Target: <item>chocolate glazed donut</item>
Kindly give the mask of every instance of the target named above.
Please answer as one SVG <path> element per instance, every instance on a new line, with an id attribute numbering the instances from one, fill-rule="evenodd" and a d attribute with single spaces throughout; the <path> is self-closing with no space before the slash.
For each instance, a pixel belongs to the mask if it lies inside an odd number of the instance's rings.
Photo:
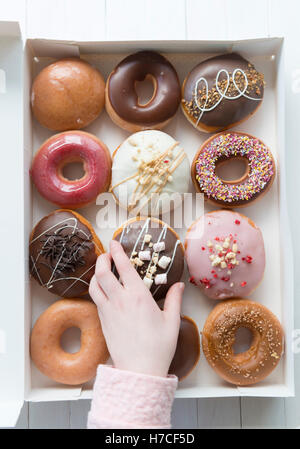
<path id="1" fill-rule="evenodd" d="M 196 324 L 190 317 L 186 316 L 181 316 L 179 333 L 178 338 L 175 354 L 171 363 L 169 370 L 169 374 L 173 374 L 177 376 L 180 381 L 187 377 L 197 364 L 199 360 L 200 356 L 200 339 L 198 329 Z"/>
<path id="2" fill-rule="evenodd" d="M 184 249 L 179 237 L 173 229 L 165 223 L 153 217 L 135 217 L 125 223 L 114 232 L 113 239 L 121 243 L 126 254 L 130 259 L 134 267 L 149 289 L 155 300 L 165 298 L 167 292 L 172 285 L 180 280 L 184 269 Z M 116 271 L 114 266 L 113 271 Z"/>
<path id="3" fill-rule="evenodd" d="M 106 105 L 107 111 L 113 121 L 121 127 L 130 131 L 134 132 L 149 128 L 154 129 L 161 129 L 175 114 L 180 103 L 181 96 L 179 79 L 174 68 L 166 58 L 159 54 L 151 51 L 142 51 L 127 57 L 121 61 L 109 76 L 106 87 Z M 152 97 L 148 103 L 144 105 L 139 104 L 138 97 L 135 88 L 136 81 L 143 81 L 147 78 L 153 79 L 154 87 L 154 92 Z"/>
<path id="4" fill-rule="evenodd" d="M 182 89 L 182 109 L 187 119 L 197 128 L 206 132 L 217 132 L 230 128 L 246 119 L 255 112 L 260 105 L 262 101 L 264 93 L 264 78 L 263 74 L 259 73 L 251 63 L 238 54 L 232 53 L 214 57 L 204 61 L 197 65 L 189 74 L 184 81 Z"/>

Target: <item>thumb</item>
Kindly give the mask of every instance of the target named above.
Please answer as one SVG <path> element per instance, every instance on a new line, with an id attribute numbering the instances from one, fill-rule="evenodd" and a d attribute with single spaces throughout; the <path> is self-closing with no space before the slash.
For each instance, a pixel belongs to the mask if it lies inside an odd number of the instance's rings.
<path id="1" fill-rule="evenodd" d="M 180 318 L 181 305 L 182 301 L 182 296 L 185 286 L 186 285 L 182 282 L 178 282 L 178 283 L 173 284 L 169 289 L 166 296 L 164 306 L 164 312 L 165 312 L 167 316 L 169 316 L 171 320 Z"/>

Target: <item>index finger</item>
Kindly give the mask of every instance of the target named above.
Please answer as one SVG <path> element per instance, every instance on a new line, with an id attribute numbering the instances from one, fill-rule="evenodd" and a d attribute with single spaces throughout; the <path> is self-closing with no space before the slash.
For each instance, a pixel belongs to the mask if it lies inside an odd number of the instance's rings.
<path id="1" fill-rule="evenodd" d="M 142 280 L 125 253 L 122 245 L 118 241 L 112 240 L 110 244 L 110 252 L 114 262 L 123 284 L 125 287 L 129 285 L 135 284 L 137 287 L 137 283 L 144 285 Z"/>

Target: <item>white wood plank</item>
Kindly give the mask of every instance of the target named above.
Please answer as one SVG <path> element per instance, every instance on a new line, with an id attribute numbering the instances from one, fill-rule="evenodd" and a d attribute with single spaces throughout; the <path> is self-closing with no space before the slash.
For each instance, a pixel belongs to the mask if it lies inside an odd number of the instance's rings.
<path id="1" fill-rule="evenodd" d="M 186 30 L 187 39 L 192 40 L 218 40 L 225 39 L 227 34 L 226 14 L 226 0 L 211 0 L 207 1 L 191 0 L 186 0 Z"/>
<path id="2" fill-rule="evenodd" d="M 90 412 L 91 405 L 91 401 L 89 400 L 77 400 L 79 401 L 74 401 L 70 402 L 70 428 L 73 429 L 85 429 L 87 426 L 87 417 L 89 410 Z"/>
<path id="3" fill-rule="evenodd" d="M 172 411 L 171 420 L 172 428 L 177 429 L 195 429 L 198 427 L 197 412 L 197 399 L 183 398 L 177 398 L 174 402 Z"/>
<path id="4" fill-rule="evenodd" d="M 247 5 L 239 0 L 226 0 L 227 4 L 226 12 L 227 32 L 227 38 L 233 40 L 257 38 L 267 37 L 269 30 L 269 0 L 252 0 Z"/>
<path id="5" fill-rule="evenodd" d="M 286 428 L 285 416 L 284 399 L 280 398 L 241 398 L 242 404 L 242 428 Z"/>
<path id="6" fill-rule="evenodd" d="M 144 22 L 145 14 L 144 15 L 145 7 L 144 2 L 137 0 L 126 1 L 120 0 L 111 0 L 106 3 L 106 36 L 107 40 L 133 40 L 140 39 L 143 34 L 143 29 L 145 26 Z"/>
<path id="7" fill-rule="evenodd" d="M 232 428 L 236 429 L 241 427 L 240 410 L 240 398 L 231 398 L 203 399 L 199 398 L 198 401 L 198 428 L 203 429 L 213 429 Z"/>
<path id="8" fill-rule="evenodd" d="M 145 0 L 145 21 L 144 38 L 151 40 L 184 40 L 186 37 L 186 4 L 185 0 Z"/>
<path id="9" fill-rule="evenodd" d="M 8 2 L 1 1 L 0 16 L 0 20 L 7 21 L 19 21 L 22 33 L 25 35 L 26 29 L 25 25 L 26 11 L 26 0 L 11 0 Z"/>
<path id="10" fill-rule="evenodd" d="M 70 403 L 66 401 L 59 402 L 51 402 L 33 403 L 29 403 L 29 429 L 66 429 L 70 428 Z"/>
<path id="11" fill-rule="evenodd" d="M 186 35 L 185 30 L 185 0 L 146 0 L 142 1 L 138 0 L 132 0 L 125 2 L 122 0 L 110 0 L 106 2 L 106 14 L 107 40 L 152 40 L 185 39 Z"/>
<path id="12" fill-rule="evenodd" d="M 32 38 L 66 39 L 69 40 L 104 40 L 106 32 L 105 27 L 105 0 L 86 0 L 83 2 L 80 0 L 29 0 L 27 7 L 27 37 Z"/>

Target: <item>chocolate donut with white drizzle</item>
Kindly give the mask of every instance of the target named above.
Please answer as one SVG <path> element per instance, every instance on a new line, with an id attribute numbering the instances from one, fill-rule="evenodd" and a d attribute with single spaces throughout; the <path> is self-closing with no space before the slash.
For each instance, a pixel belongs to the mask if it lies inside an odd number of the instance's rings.
<path id="1" fill-rule="evenodd" d="M 130 259 L 135 268 L 156 300 L 160 299 L 165 297 L 169 287 L 180 280 L 183 272 L 184 264 L 184 249 L 179 237 L 173 229 L 162 221 L 155 218 L 140 217 L 136 217 L 124 223 L 119 229 L 114 232 L 113 238 L 121 243 L 125 252 Z"/>
<path id="2" fill-rule="evenodd" d="M 90 223 L 83 217 L 79 214 L 73 211 L 65 209 L 61 209 L 53 212 L 40 220 L 31 233 L 29 250 L 30 272 L 34 279 L 38 281 L 40 285 L 48 289 L 48 291 L 62 297 L 69 298 L 80 296 L 88 292 L 89 284 L 95 270 L 96 259 L 104 250 Z"/>
<path id="3" fill-rule="evenodd" d="M 261 104 L 263 99 L 265 82 L 263 74 L 259 73 L 252 64 L 237 53 L 231 53 L 218 56 L 208 59 L 198 64 L 188 75 L 184 81 L 182 88 L 182 109 L 187 119 L 198 129 L 205 132 L 216 132 L 231 128 L 245 120 L 256 111 Z"/>

